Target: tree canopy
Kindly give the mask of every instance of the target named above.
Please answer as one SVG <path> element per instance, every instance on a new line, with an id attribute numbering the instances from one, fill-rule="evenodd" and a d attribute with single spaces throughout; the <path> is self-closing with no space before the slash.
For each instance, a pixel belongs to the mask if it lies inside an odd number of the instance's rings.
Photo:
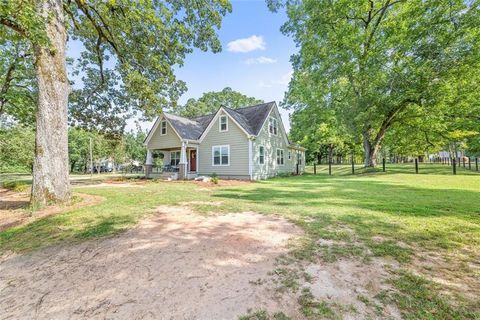
<path id="1" fill-rule="evenodd" d="M 285 98 L 286 105 L 297 110 L 308 110 L 312 114 L 318 112 L 332 113 L 339 124 L 350 132 L 352 139 L 362 140 L 366 166 L 375 166 L 377 155 L 388 132 L 396 128 L 397 133 L 408 127 L 427 142 L 440 139 L 449 130 L 470 130 L 472 122 L 456 120 L 472 118 L 478 111 L 478 90 L 473 89 L 478 79 L 480 55 L 480 22 L 479 2 L 458 0 L 450 1 L 429 0 L 425 1 L 397 1 L 391 0 L 354 2 L 346 0 L 294 0 L 290 1 L 269 1 L 272 8 L 286 4 L 289 19 L 281 29 L 284 33 L 293 37 L 300 49 L 292 58 L 294 74 Z"/>
<path id="2" fill-rule="evenodd" d="M 196 99 L 192 98 L 187 101 L 185 105 L 180 105 L 176 108 L 174 108 L 174 112 L 186 117 L 194 117 L 216 112 L 220 106 L 223 106 L 234 109 L 248 106 L 263 103 L 263 101 L 253 97 L 249 97 L 226 86 L 222 91 L 204 93 L 200 98 Z"/>
<path id="3" fill-rule="evenodd" d="M 18 1 L 8 0 L 0 2 L 0 46 L 7 48 L 0 59 L 0 69 L 8 75 L 0 80 L 0 101 L 8 100 L 8 104 L 2 102 L 2 111 L 21 120 L 36 106 L 36 148 L 33 172 L 32 201 L 42 204 L 52 201 L 64 201 L 70 197 L 68 177 L 68 137 L 67 114 L 68 98 L 71 90 L 66 67 L 66 46 L 68 40 L 79 41 L 85 49 L 80 56 L 80 61 L 87 77 L 85 89 L 75 94 L 76 100 L 72 106 L 74 112 L 85 106 L 86 101 L 92 103 L 97 111 L 104 112 L 116 107 L 115 100 L 108 104 L 106 96 L 119 97 L 110 90 L 120 89 L 128 98 L 128 110 L 138 110 L 146 117 L 153 117 L 164 107 L 175 106 L 177 99 L 186 89 L 185 83 L 175 77 L 173 65 L 182 65 L 186 55 L 196 48 L 218 52 L 222 48 L 215 32 L 221 25 L 222 17 L 232 9 L 228 0 L 152 0 L 129 1 L 119 0 L 27 0 Z M 14 70 L 23 80 L 9 80 L 8 71 L 13 64 Z M 36 105 L 24 103 L 32 93 L 35 97 Z M 103 84 L 118 80 L 116 89 Z M 74 121 L 82 121 L 82 112 L 75 113 Z M 7 94 L 1 88 L 7 88 Z M 118 122 L 113 129 L 118 129 Z"/>

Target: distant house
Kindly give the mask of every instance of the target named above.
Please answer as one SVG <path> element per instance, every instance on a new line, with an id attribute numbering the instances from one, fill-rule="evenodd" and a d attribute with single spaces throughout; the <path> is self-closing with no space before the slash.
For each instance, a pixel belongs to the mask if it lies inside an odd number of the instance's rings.
<path id="1" fill-rule="evenodd" d="M 284 173 L 303 173 L 305 164 L 305 149 L 289 142 L 288 138 L 275 101 L 262 104 L 233 110 L 226 107 L 220 107 L 216 113 L 194 118 L 186 118 L 166 113 L 162 113 L 156 120 L 144 142 L 147 147 L 146 176 L 153 177 L 160 175 L 174 179 L 192 179 L 198 176 L 205 176 L 216 174 L 222 178 L 255 180 L 268 178 Z M 152 153 L 163 153 L 163 168 L 152 170 L 153 162 Z"/>

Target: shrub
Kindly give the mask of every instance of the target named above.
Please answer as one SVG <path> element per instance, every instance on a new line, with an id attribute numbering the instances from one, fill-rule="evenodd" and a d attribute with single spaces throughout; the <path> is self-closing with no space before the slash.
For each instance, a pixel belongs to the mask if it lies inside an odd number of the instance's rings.
<path id="1" fill-rule="evenodd" d="M 29 186 L 28 184 L 22 182 L 14 181 L 11 181 L 7 182 L 3 182 L 2 185 L 5 188 L 12 191 L 17 192 L 22 192 L 27 190 Z"/>
<path id="2" fill-rule="evenodd" d="M 219 182 L 219 178 L 217 174 L 216 173 L 212 173 L 210 177 L 211 177 L 211 182 L 214 184 L 218 184 Z"/>

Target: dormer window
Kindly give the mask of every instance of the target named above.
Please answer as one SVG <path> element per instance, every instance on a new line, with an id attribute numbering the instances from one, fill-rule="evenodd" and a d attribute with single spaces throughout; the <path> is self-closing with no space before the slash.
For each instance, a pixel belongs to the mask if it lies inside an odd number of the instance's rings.
<path id="1" fill-rule="evenodd" d="M 220 132 L 224 132 L 228 131 L 228 120 L 227 116 L 223 115 L 224 116 L 220 116 L 219 127 L 220 127 L 219 130 Z"/>
<path id="2" fill-rule="evenodd" d="M 162 120 L 161 123 L 161 135 L 166 135 L 167 133 L 167 122 L 166 120 Z"/>
<path id="3" fill-rule="evenodd" d="M 277 119 L 272 117 L 270 118 L 269 119 L 269 132 L 272 134 L 277 135 L 278 129 Z"/>

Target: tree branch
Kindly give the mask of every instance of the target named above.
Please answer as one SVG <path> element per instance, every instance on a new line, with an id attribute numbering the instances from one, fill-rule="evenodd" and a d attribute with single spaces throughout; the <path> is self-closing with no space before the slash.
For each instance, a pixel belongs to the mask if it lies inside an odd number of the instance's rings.
<path id="1" fill-rule="evenodd" d="M 6 18 L 2 17 L 0 17 L 0 24 L 5 26 L 19 33 L 20 35 L 25 36 L 27 35 L 27 33 L 25 29 L 15 22 Z"/>

